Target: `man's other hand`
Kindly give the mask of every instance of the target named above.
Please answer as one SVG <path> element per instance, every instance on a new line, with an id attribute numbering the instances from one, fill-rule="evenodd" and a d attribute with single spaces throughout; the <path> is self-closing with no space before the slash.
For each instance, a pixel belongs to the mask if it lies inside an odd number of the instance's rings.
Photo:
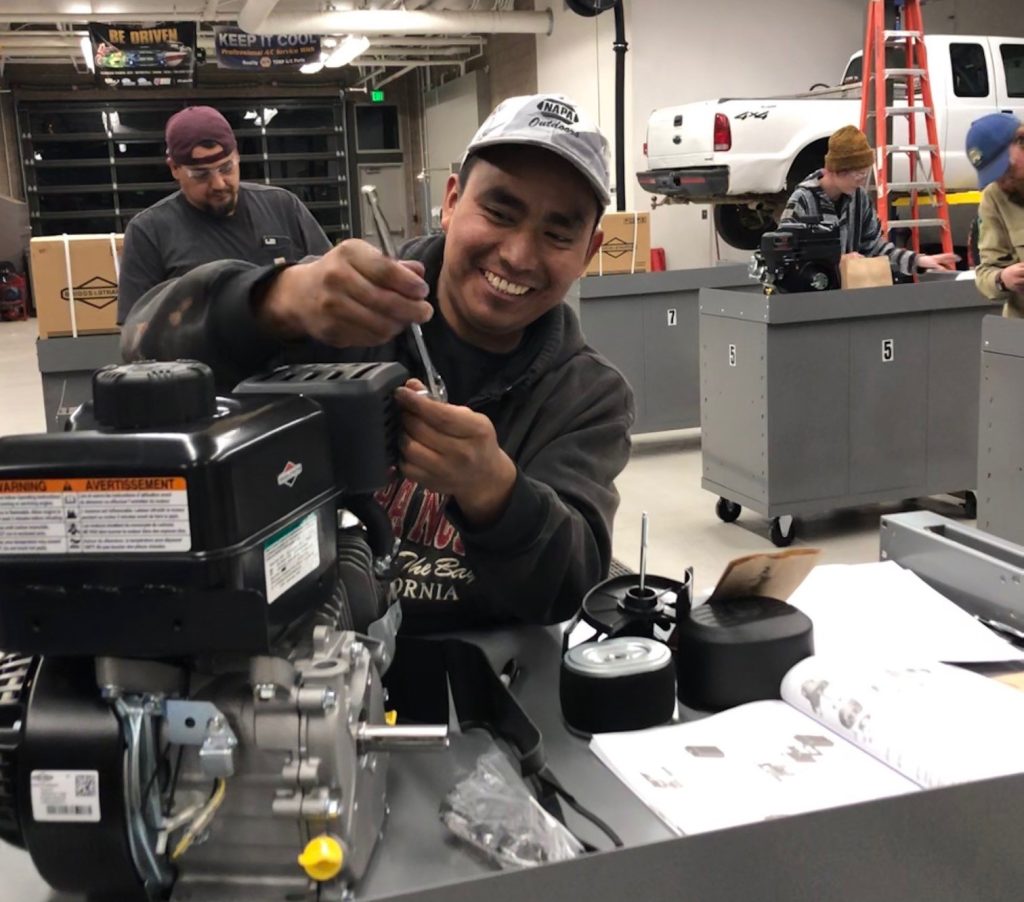
<path id="1" fill-rule="evenodd" d="M 933 270 L 942 270 L 951 271 L 956 269 L 956 265 L 961 258 L 957 255 L 953 253 L 942 253 L 934 255 L 922 255 L 918 257 L 917 262 L 918 269 Z"/>
<path id="2" fill-rule="evenodd" d="M 451 496 L 457 503 L 466 519 L 475 526 L 487 526 L 503 514 L 517 477 L 517 466 L 499 446 L 493 425 L 487 417 L 466 407 L 441 403 L 423 394 L 424 386 L 419 380 L 411 379 L 395 395 L 402 413 L 404 433 L 401 443 L 401 469 L 406 477 L 431 490 Z"/>
<path id="3" fill-rule="evenodd" d="M 1016 293 L 1024 293 L 1024 262 L 1018 262 L 1002 269 L 1000 273 L 1002 282 L 1007 290 Z"/>
<path id="4" fill-rule="evenodd" d="M 426 298 L 429 291 L 421 263 L 391 260 L 367 242 L 352 238 L 341 243 L 319 258 L 283 269 L 270 284 L 259 303 L 258 317 L 276 334 L 289 338 L 310 337 L 336 347 L 367 347 L 382 344 L 393 338 L 414 322 L 423 323 L 430 319 L 434 310 Z"/>

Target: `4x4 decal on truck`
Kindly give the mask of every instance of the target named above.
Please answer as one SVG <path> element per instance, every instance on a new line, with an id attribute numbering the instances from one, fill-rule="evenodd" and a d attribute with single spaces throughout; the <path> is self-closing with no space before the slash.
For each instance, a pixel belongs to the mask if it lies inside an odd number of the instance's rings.
<path id="1" fill-rule="evenodd" d="M 738 120 L 744 120 L 748 118 L 766 119 L 769 113 L 769 110 L 763 110 L 759 111 L 745 111 L 733 117 Z"/>

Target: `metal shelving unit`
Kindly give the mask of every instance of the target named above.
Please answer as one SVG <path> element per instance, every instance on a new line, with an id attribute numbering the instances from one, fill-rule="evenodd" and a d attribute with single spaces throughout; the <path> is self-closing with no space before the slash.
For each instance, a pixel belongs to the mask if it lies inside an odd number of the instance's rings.
<path id="1" fill-rule="evenodd" d="M 61 102 L 24 100 L 17 107 L 23 174 L 33 236 L 73 233 L 123 232 L 131 217 L 177 189 L 165 165 L 163 130 L 167 118 L 188 103 L 179 99 Z M 235 131 L 239 146 L 242 180 L 286 187 L 305 203 L 333 243 L 353 235 L 350 207 L 350 176 L 345 104 L 330 98 L 276 99 L 207 100 L 224 114 Z"/>

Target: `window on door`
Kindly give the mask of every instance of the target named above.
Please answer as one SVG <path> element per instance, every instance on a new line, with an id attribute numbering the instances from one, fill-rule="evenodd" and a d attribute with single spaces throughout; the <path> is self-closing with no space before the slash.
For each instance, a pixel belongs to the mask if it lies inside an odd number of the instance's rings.
<path id="1" fill-rule="evenodd" d="M 1024 98 L 1024 44 L 1003 44 L 999 47 L 1004 69 L 1008 97 L 1017 98 Z"/>
<path id="2" fill-rule="evenodd" d="M 981 44 L 971 43 L 954 43 L 949 46 L 954 92 L 957 97 L 989 97 L 990 89 L 985 50 Z"/>

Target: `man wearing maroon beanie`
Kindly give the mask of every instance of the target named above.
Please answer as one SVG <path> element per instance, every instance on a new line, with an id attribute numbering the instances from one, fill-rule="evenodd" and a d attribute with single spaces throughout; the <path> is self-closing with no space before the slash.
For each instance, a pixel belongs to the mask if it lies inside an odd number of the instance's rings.
<path id="1" fill-rule="evenodd" d="M 253 263 L 296 262 L 307 256 L 324 254 L 332 246 L 320 226 L 298 198 L 282 188 L 240 181 L 240 160 L 235 136 L 228 121 L 211 106 L 190 106 L 172 115 L 165 126 L 166 161 L 179 190 L 134 217 L 126 229 L 118 292 L 118 322 L 122 324 L 134 304 L 150 287 L 188 272 L 201 264 L 226 259 L 242 260 Z"/>

